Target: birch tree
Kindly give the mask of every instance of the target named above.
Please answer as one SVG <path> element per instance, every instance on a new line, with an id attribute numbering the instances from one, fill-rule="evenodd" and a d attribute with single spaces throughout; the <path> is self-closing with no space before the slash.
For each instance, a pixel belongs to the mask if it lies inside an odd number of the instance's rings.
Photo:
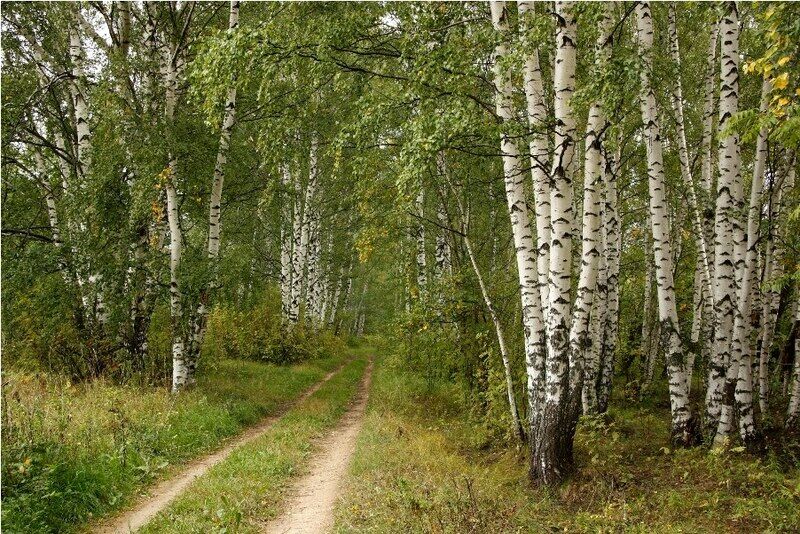
<path id="1" fill-rule="evenodd" d="M 712 433 L 717 434 L 717 426 L 724 416 L 728 426 L 731 415 L 729 410 L 723 415 L 723 399 L 727 372 L 731 364 L 731 349 L 735 312 L 737 280 L 736 269 L 737 264 L 734 227 L 735 209 L 741 203 L 740 164 L 738 135 L 731 133 L 719 140 L 719 172 L 714 229 L 715 240 L 714 255 L 714 297 L 715 331 L 714 348 L 709 366 L 708 390 L 706 397 L 706 426 Z M 727 2 L 720 26 L 721 44 L 721 67 L 719 117 L 719 131 L 725 131 L 732 116 L 738 109 L 738 14 L 735 2 Z M 729 397 L 733 396 L 733 381 L 729 387 Z"/>
<path id="2" fill-rule="evenodd" d="M 605 115 L 600 100 L 595 100 L 590 107 L 586 129 L 585 144 L 581 264 L 580 273 L 569 336 L 571 379 L 570 388 L 574 391 L 585 391 L 583 384 L 585 372 L 583 358 L 585 352 L 596 352 L 598 364 L 600 355 L 592 345 L 599 345 L 599 339 L 589 337 L 590 318 L 598 282 L 598 275 L 603 247 L 601 233 L 602 211 L 601 194 L 604 181 L 603 146 L 603 136 L 607 127 Z M 611 22 L 607 7 L 602 13 L 598 26 L 599 32 L 595 52 L 595 72 L 601 72 L 609 58 L 612 39 L 608 32 Z M 593 362 L 592 371 L 597 367 Z M 583 403 L 588 407 L 592 399 L 587 403 Z M 605 279 L 603 285 L 605 290 Z"/>
<path id="3" fill-rule="evenodd" d="M 513 116 L 513 89 L 510 74 L 503 62 L 509 55 L 510 30 L 506 2 L 494 1 L 490 3 L 493 25 L 501 40 L 495 47 L 494 80 L 496 91 L 495 109 L 504 126 L 500 138 L 506 198 L 512 230 L 520 289 L 524 334 L 531 435 L 531 446 L 534 451 L 539 450 L 541 437 L 539 431 L 543 378 L 543 365 L 545 360 L 544 327 L 536 264 L 537 250 L 533 236 L 524 193 L 524 168 L 518 148 L 509 131 L 510 123 Z M 552 477 L 543 478 L 539 474 L 540 466 L 549 469 L 549 464 L 543 466 L 535 455 L 532 459 L 531 477 L 549 484 Z"/>
<path id="4" fill-rule="evenodd" d="M 661 337 L 666 353 L 669 382 L 673 440 L 680 444 L 689 444 L 692 440 L 690 424 L 690 413 L 684 349 L 679 334 L 674 282 L 670 237 L 670 225 L 667 212 L 662 145 L 656 100 L 652 85 L 653 21 L 649 3 L 641 2 L 636 6 L 637 26 L 636 38 L 642 59 L 641 82 L 641 112 L 644 125 L 647 154 L 650 221 L 654 247 L 656 281 Z"/>
<path id="5" fill-rule="evenodd" d="M 543 313 L 547 317 L 549 306 L 549 287 L 548 283 L 550 238 L 552 230 L 550 215 L 550 184 L 547 167 L 549 155 L 548 138 L 544 131 L 547 120 L 547 109 L 538 48 L 526 55 L 524 66 L 524 85 L 527 107 L 528 124 L 531 130 L 530 150 L 531 168 L 534 189 L 535 205 L 535 219 L 538 242 L 537 266 Z M 534 3 L 526 1 L 517 1 L 522 28 L 523 43 L 527 45 L 530 32 L 529 21 L 534 14 Z"/>

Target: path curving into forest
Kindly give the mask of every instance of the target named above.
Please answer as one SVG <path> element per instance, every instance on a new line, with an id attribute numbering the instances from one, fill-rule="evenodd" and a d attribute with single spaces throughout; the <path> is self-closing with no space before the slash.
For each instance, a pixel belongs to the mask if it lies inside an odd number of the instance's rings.
<path id="1" fill-rule="evenodd" d="M 287 412 L 307 399 L 353 360 L 348 359 L 303 393 L 276 413 L 266 417 L 256 425 L 244 431 L 222 448 L 215 452 L 189 462 L 183 471 L 149 489 L 147 494 L 131 509 L 118 516 L 106 520 L 92 530 L 97 534 L 128 533 L 135 532 L 144 526 L 156 515 L 163 510 L 193 482 L 207 472 L 210 468 L 226 459 L 233 451 L 261 436 L 266 432 Z"/>
<path id="2" fill-rule="evenodd" d="M 334 507 L 354 451 L 358 435 L 362 425 L 367 404 L 374 360 L 370 359 L 361 384 L 357 400 L 342 418 L 337 427 L 321 442 L 319 450 L 309 467 L 309 472 L 295 483 L 289 491 L 289 497 L 283 507 L 284 511 L 282 515 L 266 525 L 262 532 L 269 534 L 318 534 L 331 531 L 334 520 Z"/>

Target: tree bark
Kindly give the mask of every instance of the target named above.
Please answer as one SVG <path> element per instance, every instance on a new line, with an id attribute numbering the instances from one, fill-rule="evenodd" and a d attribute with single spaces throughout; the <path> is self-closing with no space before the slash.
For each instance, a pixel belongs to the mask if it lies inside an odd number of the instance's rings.
<path id="1" fill-rule="evenodd" d="M 642 120 L 645 126 L 648 166 L 649 205 L 654 246 L 656 280 L 661 336 L 665 350 L 667 361 L 672 422 L 672 436 L 674 443 L 687 446 L 692 440 L 690 424 L 690 413 L 685 366 L 685 356 L 679 333 L 675 294 L 668 214 L 667 210 L 663 160 L 663 151 L 655 95 L 651 84 L 653 31 L 653 23 L 649 2 L 642 2 L 636 5 L 637 21 L 637 41 L 644 65 L 641 75 L 642 88 L 641 99 Z"/>
<path id="2" fill-rule="evenodd" d="M 735 406 L 739 419 L 740 436 L 748 447 L 754 446 L 758 437 L 753 413 L 752 382 L 751 312 L 756 273 L 757 255 L 757 245 L 759 241 L 759 225 L 761 217 L 762 197 L 765 167 L 768 153 L 767 140 L 768 130 L 762 127 L 758 135 L 748 214 L 746 253 L 742 283 L 738 291 L 736 314 L 734 322 L 731 362 L 728 376 L 735 376 Z M 766 78 L 762 84 L 760 112 L 764 114 L 768 109 L 771 84 Z M 731 431 L 730 426 L 724 428 L 722 419 L 717 430 L 717 438 L 725 439 Z"/>
<path id="3" fill-rule="evenodd" d="M 524 70 L 524 86 L 526 98 L 528 123 L 531 131 L 530 149 L 531 170 L 534 188 L 535 206 L 535 219 L 538 242 L 537 267 L 543 313 L 546 318 L 549 307 L 549 290 L 548 281 L 550 240 L 552 229 L 550 215 L 550 184 L 548 172 L 548 136 L 546 132 L 547 110 L 538 49 L 525 57 Z M 529 1 L 518 1 L 518 7 L 524 40 L 527 44 L 530 31 L 528 20 L 534 13 L 534 3 Z"/>
<path id="4" fill-rule="evenodd" d="M 706 424 L 709 434 L 716 435 L 720 420 L 724 419 L 730 424 L 731 410 L 722 411 L 725 404 L 732 405 L 733 389 L 732 381 L 727 394 L 731 402 L 725 402 L 725 387 L 727 370 L 731 362 L 731 348 L 733 336 L 737 282 L 736 270 L 738 262 L 736 248 L 735 211 L 741 200 L 740 172 L 739 142 L 737 134 L 730 134 L 720 139 L 719 148 L 719 172 L 714 229 L 715 238 L 714 299 L 715 333 L 714 348 L 709 366 L 708 390 L 706 397 Z M 725 131 L 731 118 L 738 109 L 738 18 L 735 2 L 726 2 L 726 12 L 722 19 L 720 28 L 722 42 L 719 117 L 719 132 Z"/>
<path id="5" fill-rule="evenodd" d="M 570 288 L 571 284 L 572 245 L 574 227 L 573 196 L 573 181 L 575 165 L 575 122 L 571 102 L 575 86 L 577 20 L 574 2 L 556 1 L 555 6 L 556 32 L 556 54 L 554 71 L 555 119 L 555 140 L 550 194 L 552 234 L 550 244 L 549 285 L 549 307 L 546 326 L 547 354 L 543 406 L 532 457 L 533 461 L 532 474 L 534 479 L 545 485 L 556 485 L 575 468 L 572 448 L 576 421 L 573 405 L 573 396 L 579 398 L 580 390 L 570 391 L 570 384 L 580 380 L 570 380 L 570 372 L 580 373 L 579 362 L 570 362 L 569 337 L 571 310 Z"/>
<path id="6" fill-rule="evenodd" d="M 500 63 L 509 53 L 508 43 L 510 39 L 507 7 L 505 1 L 494 1 L 490 3 L 494 28 L 502 39 L 495 48 L 494 79 L 496 90 L 496 112 L 503 124 L 500 142 L 503 163 L 505 191 L 515 250 L 520 289 L 525 346 L 531 448 L 537 451 L 542 436 L 537 433 L 539 423 L 543 381 L 543 369 L 541 365 L 545 360 L 544 327 L 536 262 L 537 250 L 533 236 L 524 191 L 524 174 L 522 160 L 517 146 L 509 132 L 509 124 L 513 119 L 513 88 L 509 72 Z M 531 467 L 531 477 L 539 481 L 540 463 L 534 456 Z M 545 482 L 550 483 L 549 477 Z"/>

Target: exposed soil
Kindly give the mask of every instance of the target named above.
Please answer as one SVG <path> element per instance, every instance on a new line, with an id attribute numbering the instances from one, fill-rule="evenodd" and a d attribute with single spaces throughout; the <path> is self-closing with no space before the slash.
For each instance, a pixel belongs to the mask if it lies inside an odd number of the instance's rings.
<path id="1" fill-rule="evenodd" d="M 338 426 L 327 436 L 323 439 L 316 454 L 309 467 L 309 473 L 297 481 L 292 487 L 282 515 L 266 525 L 263 531 L 271 534 L 302 533 L 317 534 L 330 531 L 334 520 L 334 507 L 355 448 L 356 440 L 362 425 L 367 402 L 373 364 L 370 360 L 360 387 L 358 399 L 343 417 Z"/>
<path id="2" fill-rule="evenodd" d="M 255 426 L 251 427 L 231 440 L 222 448 L 211 454 L 191 461 L 181 472 L 149 489 L 147 494 L 132 508 L 120 515 L 104 521 L 91 530 L 98 534 L 125 533 L 135 532 L 149 522 L 154 516 L 167 507 L 172 500 L 180 494 L 197 478 L 203 475 L 208 469 L 224 460 L 237 448 L 261 436 L 279 419 L 288 411 L 309 397 L 344 367 L 349 361 L 328 374 L 321 380 L 305 391 L 302 395 L 275 414 L 265 418 Z"/>

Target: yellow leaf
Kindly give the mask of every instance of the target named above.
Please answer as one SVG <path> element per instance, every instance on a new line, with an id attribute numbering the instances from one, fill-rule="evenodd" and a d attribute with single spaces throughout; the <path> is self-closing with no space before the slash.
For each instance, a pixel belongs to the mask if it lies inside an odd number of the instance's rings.
<path id="1" fill-rule="evenodd" d="M 778 105 L 782 107 L 788 105 L 789 101 L 789 99 L 785 97 L 783 97 L 778 100 Z"/>
<path id="2" fill-rule="evenodd" d="M 795 94 L 799 96 L 800 96 L 800 88 L 799 88 L 795 90 Z"/>
<path id="3" fill-rule="evenodd" d="M 788 84 L 788 72 L 785 72 L 772 80 L 773 88 L 778 90 L 785 89 Z"/>
<path id="4" fill-rule="evenodd" d="M 791 60 L 791 57 L 789 56 L 785 56 L 781 58 L 777 61 L 778 66 L 783 66 Z"/>

